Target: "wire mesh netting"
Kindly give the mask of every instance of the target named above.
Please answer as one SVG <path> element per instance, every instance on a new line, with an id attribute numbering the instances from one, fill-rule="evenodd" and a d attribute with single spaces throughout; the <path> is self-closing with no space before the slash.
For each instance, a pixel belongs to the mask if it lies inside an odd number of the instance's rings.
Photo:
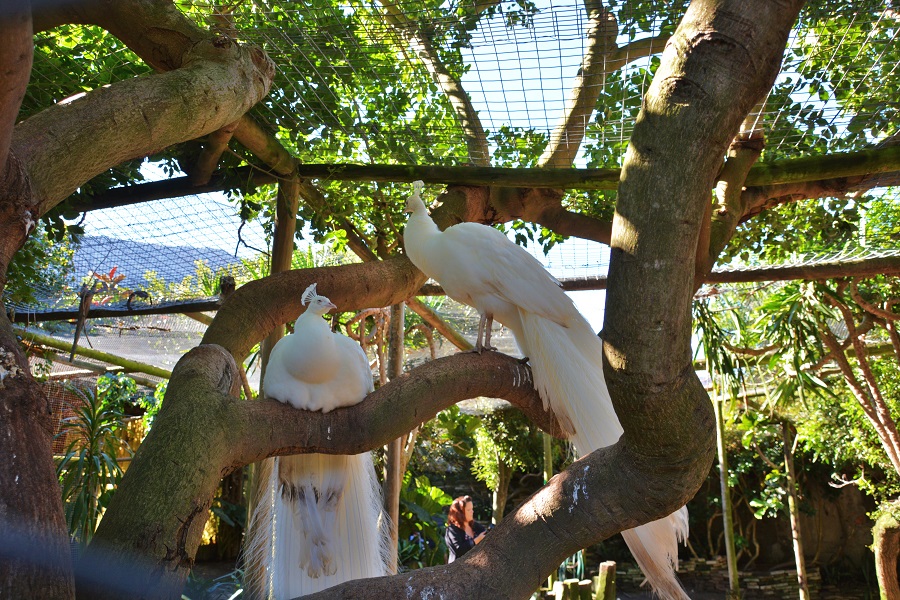
<path id="1" fill-rule="evenodd" d="M 505 128 L 533 132 L 547 140 L 561 118 L 599 17 L 587 13 L 583 2 L 547 0 L 530 4 L 501 3 L 473 29 L 458 15 L 476 12 L 475 6 L 464 3 L 449 11 L 422 10 L 409 3 L 308 3 L 293 6 L 274 2 L 254 2 L 255 20 L 238 11 L 231 22 L 242 39 L 261 45 L 274 60 L 291 93 L 268 98 L 253 111 L 273 131 L 307 131 L 316 137 L 353 138 L 361 141 L 359 154 L 346 156 L 348 161 L 367 159 L 367 137 L 373 134 L 395 138 L 399 161 L 416 165 L 423 155 L 411 149 L 448 147 L 459 141 L 459 127 L 453 120 L 432 120 L 427 128 L 409 123 L 421 108 L 407 101 L 402 82 L 415 77 L 431 77 L 422 67 L 429 50 L 419 37 L 451 42 L 448 72 L 460 80 L 489 136 Z M 759 116 L 767 134 L 769 155 L 784 156 L 859 148 L 895 133 L 898 103 L 894 83 L 900 50 L 897 45 L 898 14 L 891 2 L 858 3 L 851 7 L 832 2 L 809 2 L 787 45 L 782 71 Z M 582 162 L 594 162 L 595 148 L 628 142 L 642 97 L 655 71 L 660 54 L 687 6 L 685 1 L 650 7 L 613 1 L 603 19 L 614 17 L 618 30 L 615 52 L 608 52 L 602 77 L 592 85 L 599 86 L 602 108 L 592 120 Z M 490 157 L 495 164 L 510 162 L 513 149 L 492 145 Z M 185 1 L 184 8 L 206 16 L 215 13 L 214 5 Z M 374 94 L 399 118 L 389 123 L 372 104 Z M 449 161 L 465 162 L 471 158 L 457 154 L 444 157 Z M 446 103 L 439 94 L 425 102 Z M 365 82 L 391 82 L 373 88 Z M 467 66 L 454 72 L 456 60 Z"/>
<path id="2" fill-rule="evenodd" d="M 590 118 L 576 166 L 617 166 L 665 44 L 685 10 L 687 2 L 658 3 L 607 2 L 608 13 L 587 13 L 584 3 L 567 0 L 494 4 L 478 23 L 475 18 L 486 4 L 467 2 L 427 9 L 412 3 L 307 1 L 302 3 L 262 1 L 240 3 L 226 13 L 218 4 L 180 0 L 178 6 L 201 24 L 233 32 L 240 40 L 260 45 L 276 63 L 277 79 L 272 92 L 251 113 L 302 161 L 317 161 L 322 154 L 345 161 L 451 165 L 487 158 L 495 166 L 532 166 L 538 155 L 509 140 L 515 138 L 532 147 L 544 147 L 559 122 L 590 45 L 591 32 L 614 19 L 615 32 L 608 44 L 605 62 L 590 83 L 600 89 L 596 112 Z M 896 42 L 900 19 L 893 1 L 849 3 L 810 2 L 790 37 L 781 72 L 756 119 L 766 134 L 765 160 L 858 149 L 896 141 L 898 97 L 896 86 L 900 47 Z M 75 253 L 73 274 L 66 289 L 35 290 L 40 304 L 8 302 L 8 307 L 22 313 L 77 306 L 79 285 L 92 272 L 120 278 L 119 293 L 106 301 L 124 303 L 127 290 L 148 290 L 153 304 L 213 296 L 219 270 L 244 268 L 244 261 L 257 261 L 267 247 L 267 233 L 258 221 L 242 220 L 237 204 L 220 194 L 206 194 L 88 212 L 84 218 L 86 235 Z M 68 96 L 152 71 L 123 44 L 96 28 L 69 25 L 37 36 L 34 75 L 28 89 L 23 117 Z M 603 276 L 608 266 L 608 250 L 600 244 L 572 240 L 554 247 L 546 257 L 537 247 L 530 248 L 557 278 Z M 490 158 L 471 155 L 447 96 L 436 87 L 431 73 L 440 68 L 461 83 L 487 136 Z M 849 257 L 836 247 L 785 266 L 890 255 L 898 246 L 897 232 L 868 232 L 866 242 Z M 150 337 L 159 325 L 151 318 L 132 321 L 91 324 L 88 334 L 101 344 L 118 339 L 121 353 L 132 325 Z M 587 297 L 581 306 L 595 327 L 602 316 L 602 293 Z M 162 172 L 144 173 L 150 180 L 164 177 Z M 201 333 L 183 332 L 195 344 Z M 122 171 L 120 185 L 135 173 Z M 737 261 L 725 269 L 748 268 Z M 171 328 L 166 336 L 181 337 Z M 62 339 L 73 332 L 60 330 Z"/>
<path id="3" fill-rule="evenodd" d="M 663 3 L 609 2 L 608 13 L 588 15 L 584 3 L 571 0 L 544 0 L 534 3 L 498 3 L 475 27 L 473 19 L 483 5 L 463 2 L 448 8 L 426 10 L 411 3 L 354 2 L 342 4 L 320 1 L 297 3 L 262 1 L 240 3 L 229 13 L 215 3 L 181 0 L 179 6 L 196 20 L 220 29 L 224 21 L 241 40 L 260 45 L 276 63 L 278 74 L 273 91 L 252 113 L 306 160 L 316 148 L 340 146 L 347 162 L 373 160 L 380 139 L 394 154 L 393 161 L 410 164 L 461 164 L 473 159 L 458 151 L 462 135 L 445 96 L 436 90 L 424 98 L 413 87 L 433 80 L 425 64 L 440 58 L 448 76 L 460 80 L 489 138 L 505 129 L 534 133 L 545 141 L 562 117 L 598 19 L 615 18 L 615 50 L 607 53 L 599 79 L 591 84 L 600 88 L 600 110 L 592 118 L 580 163 L 601 167 L 607 158 L 618 162 L 622 153 L 603 154 L 599 148 L 627 143 L 643 97 L 667 41 L 684 12 L 687 2 Z M 759 116 L 767 135 L 767 154 L 780 157 L 864 147 L 896 133 L 898 44 L 898 10 L 889 1 L 852 3 L 809 2 L 788 43 L 782 70 Z M 37 36 L 39 66 L 25 103 L 37 107 L 127 76 L 150 73 L 150 69 L 122 44 L 107 41 L 102 54 L 73 35 L 70 48 L 48 33 Z M 516 148 L 494 143 L 490 148 L 492 164 L 516 164 Z M 430 111 L 435 118 L 421 120 Z M 80 26 L 65 26 L 74 33 Z"/>

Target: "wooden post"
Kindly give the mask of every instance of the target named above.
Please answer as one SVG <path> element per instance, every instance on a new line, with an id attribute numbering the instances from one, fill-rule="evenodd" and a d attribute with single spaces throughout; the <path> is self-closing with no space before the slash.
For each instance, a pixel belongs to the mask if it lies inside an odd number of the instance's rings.
<path id="1" fill-rule="evenodd" d="M 552 595 L 558 600 L 581 600 L 581 581 L 573 578 L 555 582 L 552 589 Z M 589 586 L 587 589 L 589 594 L 590 589 Z"/>
<path id="2" fill-rule="evenodd" d="M 726 551 L 726 558 L 729 580 L 729 588 L 726 594 L 726 600 L 740 600 L 741 594 L 734 540 L 734 528 L 732 503 L 728 483 L 728 463 L 724 437 L 725 433 L 723 412 L 724 408 L 724 397 L 719 393 L 714 393 L 712 399 L 716 421 L 718 454 L 720 477 L 720 490 L 722 505 L 724 538 Z M 720 386 L 720 393 L 725 386 Z"/>
<path id="3" fill-rule="evenodd" d="M 270 274 L 286 271 L 290 269 L 294 246 L 293 242 L 296 229 L 296 215 L 299 203 L 300 181 L 295 172 L 293 176 L 279 180 L 276 204 L 276 215 L 270 266 Z M 277 460 L 273 458 L 248 465 L 247 486 L 250 492 L 246 494 L 247 502 L 247 520 L 248 528 L 251 521 L 256 499 L 261 497 L 262 491 L 261 487 L 268 481 Z M 284 326 L 278 325 L 260 345 L 260 381 L 259 398 L 263 397 L 263 385 L 267 363 L 272 349 L 284 334 Z"/>
<path id="4" fill-rule="evenodd" d="M 299 204 L 300 182 L 296 174 L 288 179 L 282 179 L 279 183 L 276 204 L 276 215 L 270 267 L 270 275 L 290 270 L 294 247 L 294 238 L 296 231 L 296 215 Z M 271 350 L 284 334 L 284 326 L 278 326 L 263 342 L 260 347 L 261 383 L 265 375 L 265 370 Z"/>
<path id="5" fill-rule="evenodd" d="M 795 559 L 800 600 L 810 600 L 807 575 L 799 517 L 799 512 L 796 483 L 796 475 L 794 467 L 793 448 L 794 438 L 791 424 L 783 421 L 781 425 L 783 441 L 785 466 L 787 471 L 788 491 L 788 502 Z"/>
<path id="6" fill-rule="evenodd" d="M 599 565 L 599 573 L 596 579 L 597 582 L 594 595 L 594 600 L 616 600 L 616 563 L 613 561 L 605 561 Z"/>
<path id="7" fill-rule="evenodd" d="M 403 476 L 403 438 L 397 438 L 388 444 L 385 465 L 384 494 L 385 509 L 391 521 L 390 526 L 390 532 L 391 542 L 389 564 L 391 573 L 396 573 L 398 565 L 398 537 L 400 492 Z M 403 372 L 404 350 L 404 327 L 405 307 L 404 302 L 391 306 L 391 316 L 388 335 L 389 350 L 388 357 L 388 377 L 392 379 L 400 376 Z"/>

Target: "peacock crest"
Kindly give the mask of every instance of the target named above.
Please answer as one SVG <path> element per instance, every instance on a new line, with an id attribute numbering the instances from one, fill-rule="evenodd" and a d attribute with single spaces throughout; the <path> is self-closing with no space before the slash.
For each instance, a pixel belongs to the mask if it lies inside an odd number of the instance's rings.
<path id="1" fill-rule="evenodd" d="M 304 306 L 310 303 L 318 297 L 316 290 L 317 283 L 313 283 L 307 287 L 303 294 L 301 298 L 301 302 Z"/>

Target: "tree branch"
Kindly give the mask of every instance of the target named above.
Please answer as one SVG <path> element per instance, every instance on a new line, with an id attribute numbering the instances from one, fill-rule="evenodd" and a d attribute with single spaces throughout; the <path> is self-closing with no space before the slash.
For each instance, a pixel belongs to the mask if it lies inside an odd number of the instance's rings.
<path id="1" fill-rule="evenodd" d="M 743 213 L 742 192 L 748 174 L 763 150 L 765 143 L 764 133 L 759 125 L 759 115 L 764 111 L 764 101 L 749 113 L 742 124 L 741 129 L 730 145 L 728 150 L 727 159 L 717 182 L 715 204 L 711 208 L 709 220 L 704 222 L 703 233 L 708 229 L 708 236 L 701 234 L 701 239 L 698 245 L 698 258 L 695 277 L 698 283 L 705 279 L 715 264 L 718 257 L 733 235 Z"/>
<path id="2" fill-rule="evenodd" d="M 858 287 L 858 283 L 863 277 L 854 277 L 850 282 L 849 287 L 851 298 L 865 311 L 876 317 L 880 317 L 886 321 L 896 321 L 900 320 L 900 314 L 895 313 L 888 309 L 878 307 L 866 301 L 859 292 Z M 896 304 L 897 300 L 895 299 L 889 302 L 889 307 Z"/>
<path id="3" fill-rule="evenodd" d="M 241 363 L 253 346 L 279 325 L 294 319 L 304 310 L 300 298 L 302 290 L 312 283 L 318 283 L 318 292 L 327 296 L 344 312 L 391 305 L 410 297 L 425 281 L 424 275 L 415 268 L 405 256 L 383 261 L 287 271 L 245 284 L 230 295 L 219 310 L 213 323 L 207 330 L 201 343 L 221 345 Z"/>
<path id="4" fill-rule="evenodd" d="M 4 289 L 7 278 L 7 268 L 13 255 L 24 243 L 38 217 L 29 205 L 31 191 L 24 166 L 12 147 L 15 123 L 29 80 L 33 56 L 32 25 L 30 2 L 26 1 L 11 5 L 0 18 L 0 74 L 0 130 L 0 295 Z"/>
<path id="5" fill-rule="evenodd" d="M 441 60 L 439 55 L 424 32 L 401 11 L 400 7 L 389 0 L 381 0 L 381 4 L 385 11 L 385 19 L 412 48 L 431 74 L 446 96 L 452 107 L 466 140 L 469 159 L 472 164 L 485 166 L 490 164 L 490 154 L 486 136 L 480 119 L 459 79 L 452 75 Z"/>
<path id="6" fill-rule="evenodd" d="M 267 57 L 259 51 L 235 45 L 231 42 L 203 41 L 193 47 L 182 67 L 174 71 L 120 82 L 91 92 L 80 98 L 56 104 L 33 116 L 16 127 L 13 148 L 27 168 L 34 193 L 37 214 L 43 214 L 92 177 L 127 159 L 143 156 L 181 141 L 198 137 L 234 121 L 267 93 L 275 69 Z"/>
<path id="7" fill-rule="evenodd" d="M 303 452 L 355 454 L 365 452 L 403 434 L 458 401 L 481 395 L 505 398 L 519 406 L 528 417 L 557 437 L 563 432 L 551 414 L 544 411 L 527 366 L 513 358 L 498 353 L 462 354 L 433 361 L 379 388 L 358 405 L 326 413 L 302 411 L 271 400 L 241 401 L 236 398 L 240 381 L 234 359 L 221 347 L 203 344 L 183 357 L 174 369 L 163 406 L 152 429 L 122 481 L 90 546 L 78 565 L 86 572 L 105 572 L 100 568 L 110 552 L 134 560 L 148 569 L 132 584 L 142 598 L 171 598 L 173 590 L 180 590 L 193 561 L 218 481 L 223 476 L 252 461 L 272 456 Z M 151 488 L 170 490 L 151 506 L 142 500 Z M 143 510 L 128 510 L 133 505 L 141 505 Z"/>
<path id="8" fill-rule="evenodd" d="M 11 13 L 4 15 L 0 22 L 0 65 L 3 75 L 0 79 L 0 182 L 5 180 L 8 167 L 8 160 L 14 127 L 21 103 L 30 77 L 33 55 L 32 26 L 31 12 L 29 1 L 16 3 Z"/>
<path id="9" fill-rule="evenodd" d="M 274 400 L 263 400 L 251 403 L 231 402 L 229 418 L 233 423 L 229 460 L 236 467 L 272 456 L 298 453 L 357 454 L 377 448 L 405 434 L 457 402 L 482 396 L 506 399 L 519 408 L 537 426 L 558 438 L 564 437 L 563 431 L 551 413 L 543 410 L 542 402 L 534 388 L 530 368 L 517 359 L 497 352 L 462 353 L 430 361 L 380 387 L 359 404 L 325 413 L 298 410 Z"/>
<path id="10" fill-rule="evenodd" d="M 191 183 L 195 186 L 205 185 L 210 181 L 217 166 L 220 158 L 232 137 L 235 129 L 239 123 L 235 122 L 229 124 L 222 128 L 209 134 L 203 149 L 197 159 L 190 174 Z"/>
<path id="11" fill-rule="evenodd" d="M 614 15 L 603 8 L 602 2 L 595 0 L 586 0 L 585 5 L 588 15 L 588 27 L 586 35 L 586 50 L 562 118 L 550 136 L 548 144 L 537 163 L 537 167 L 570 167 L 582 143 L 586 128 L 594 111 L 600 94 L 605 84 L 606 74 L 610 71 L 606 60 L 611 51 L 618 50 L 616 43 L 618 28 Z"/>

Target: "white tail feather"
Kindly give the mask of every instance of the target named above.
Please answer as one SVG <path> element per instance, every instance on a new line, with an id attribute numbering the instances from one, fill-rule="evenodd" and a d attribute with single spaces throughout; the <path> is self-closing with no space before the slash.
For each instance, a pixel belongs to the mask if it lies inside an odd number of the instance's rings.
<path id="1" fill-rule="evenodd" d="M 588 323 L 579 316 L 582 322 L 570 322 L 570 327 L 565 327 L 535 314 L 519 309 L 524 330 L 515 333 L 520 349 L 529 359 L 533 372 L 535 385 L 545 404 L 549 404 L 580 455 L 617 443 L 623 431 L 613 408 L 605 382 L 602 363 L 602 342 L 592 331 Z M 621 533 L 625 541 L 656 594 L 670 600 L 689 600 L 674 571 L 677 567 L 677 543 L 687 537 L 687 510 L 683 508 L 667 517 Z"/>
<path id="2" fill-rule="evenodd" d="M 260 476 L 266 478 L 259 495 L 245 542 L 245 585 L 251 598 L 281 600 L 317 592 L 349 580 L 388 574 L 389 546 L 388 530 L 382 508 L 381 492 L 375 473 L 370 453 L 351 456 L 300 455 L 264 461 Z M 303 493 L 293 498 L 286 493 L 278 471 L 290 478 L 294 486 L 301 488 L 316 479 L 322 490 L 339 486 L 344 490 L 340 498 L 332 498 L 334 511 L 323 510 L 329 498 L 323 493 L 318 504 L 312 494 Z M 275 460 L 291 463 L 287 469 L 271 465 Z M 330 473 L 331 468 L 339 465 L 339 473 Z"/>

